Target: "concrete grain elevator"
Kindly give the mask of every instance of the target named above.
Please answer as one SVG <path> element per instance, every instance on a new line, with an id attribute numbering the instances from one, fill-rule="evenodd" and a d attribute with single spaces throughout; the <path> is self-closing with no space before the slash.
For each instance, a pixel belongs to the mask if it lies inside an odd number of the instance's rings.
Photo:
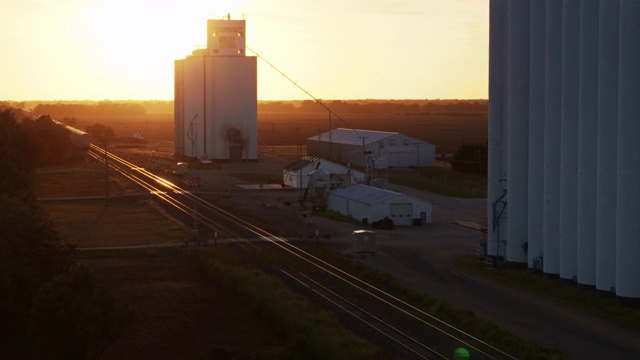
<path id="1" fill-rule="evenodd" d="M 615 295 L 620 302 L 639 305 L 640 299 L 640 0 L 490 0 L 489 156 L 487 213 L 488 217 L 488 254 L 496 259 L 519 263 L 587 289 L 593 288 L 605 295 Z"/>
<path id="2" fill-rule="evenodd" d="M 221 20 L 207 20 L 207 48 L 193 50 L 191 55 L 175 61 L 174 104 L 175 155 L 196 158 L 203 160 L 229 160 L 234 161 L 257 160 L 257 57 L 245 56 L 246 20 L 232 20 L 228 16 Z"/>

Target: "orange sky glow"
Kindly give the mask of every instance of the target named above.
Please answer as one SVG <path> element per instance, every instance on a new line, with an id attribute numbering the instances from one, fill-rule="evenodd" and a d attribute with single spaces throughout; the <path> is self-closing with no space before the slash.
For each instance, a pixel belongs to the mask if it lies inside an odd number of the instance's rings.
<path id="1" fill-rule="evenodd" d="M 300 0 L 183 1 L 171 0 L 4 0 L 2 6 L 3 20 L 0 24 L 0 40 L 4 48 L 0 60 L 0 100 L 112 100 L 173 99 L 173 61 L 189 54 L 198 46 L 206 43 L 206 19 L 221 18 L 230 11 L 232 19 L 247 19 L 247 44 L 318 99 L 472 99 L 487 98 L 488 70 L 488 0 L 332 0 L 322 1 Z M 258 61 L 258 99 L 263 100 L 307 99 L 305 94 L 262 61 Z"/>

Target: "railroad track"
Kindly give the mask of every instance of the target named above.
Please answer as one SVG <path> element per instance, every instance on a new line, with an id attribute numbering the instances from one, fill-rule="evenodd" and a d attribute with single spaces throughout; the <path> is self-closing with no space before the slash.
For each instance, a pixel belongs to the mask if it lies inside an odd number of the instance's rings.
<path id="1" fill-rule="evenodd" d="M 199 227 L 207 229 L 221 238 L 238 239 L 232 242 L 264 267 L 270 267 L 271 271 L 335 312 L 340 318 L 359 327 L 359 333 L 373 338 L 398 355 L 410 359 L 451 359 L 456 349 L 464 349 L 470 353 L 473 359 L 514 359 L 516 358 L 470 334 L 443 321 L 390 293 L 353 275 L 306 251 L 292 242 L 272 234 L 184 189 L 163 178 L 95 145 L 91 144 L 87 154 L 99 161 L 106 162 L 110 168 L 139 185 L 167 206 L 172 213 L 186 222 L 195 221 Z M 267 249 L 284 253 L 305 265 L 295 269 L 265 263 L 263 253 Z M 269 247 L 261 246 L 253 242 L 257 239 Z"/>

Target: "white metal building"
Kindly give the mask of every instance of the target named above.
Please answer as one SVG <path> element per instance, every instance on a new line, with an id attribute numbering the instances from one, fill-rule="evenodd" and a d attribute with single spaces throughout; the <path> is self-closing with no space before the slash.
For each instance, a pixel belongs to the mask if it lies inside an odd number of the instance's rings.
<path id="1" fill-rule="evenodd" d="M 332 162 L 331 161 L 314 157 L 306 156 L 288 165 L 283 168 L 283 185 L 298 188 L 308 188 L 309 174 L 317 168 L 323 169 L 327 174 L 348 175 L 349 179 L 344 180 L 350 184 L 355 184 L 362 183 L 364 179 L 364 173 L 350 168 L 346 166 Z"/>
<path id="2" fill-rule="evenodd" d="M 488 201 L 488 254 L 517 263 L 527 263 L 530 268 L 539 268 L 546 274 L 615 295 L 622 301 L 640 304 L 640 155 L 640 20 L 640 0 L 585 0 L 563 1 L 528 0 L 492 0 L 490 4 L 489 128 Z"/>
<path id="3" fill-rule="evenodd" d="M 377 158 L 383 158 L 387 160 L 390 167 L 431 166 L 435 166 L 435 145 L 412 137 L 395 132 L 391 132 L 339 128 L 311 137 L 307 139 L 307 151 L 308 155 L 340 162 L 365 166 L 366 156 L 370 155 Z"/>
<path id="4" fill-rule="evenodd" d="M 175 61 L 175 96 L 174 100 L 175 152 L 177 156 L 195 157 L 200 159 L 241 160 L 257 160 L 257 58 L 245 56 L 246 20 L 232 20 L 228 17 L 224 20 L 207 20 L 207 48 L 194 50 L 190 56 Z"/>
<path id="5" fill-rule="evenodd" d="M 432 206 L 430 202 L 407 195 L 384 189 L 359 184 L 333 190 L 329 193 L 328 198 L 327 209 L 334 211 L 347 216 L 351 216 L 355 219 L 361 221 L 366 218 L 369 224 L 387 218 L 391 219 L 394 225 L 400 226 L 413 225 L 415 219 L 422 225 L 431 225 Z"/>

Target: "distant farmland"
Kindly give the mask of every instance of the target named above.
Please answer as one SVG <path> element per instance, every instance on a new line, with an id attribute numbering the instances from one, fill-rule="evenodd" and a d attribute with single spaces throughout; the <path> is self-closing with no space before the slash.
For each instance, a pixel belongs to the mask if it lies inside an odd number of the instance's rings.
<path id="1" fill-rule="evenodd" d="M 485 143 L 487 139 L 487 112 L 486 101 L 435 101 L 428 103 L 409 100 L 403 105 L 401 101 L 374 103 L 375 102 L 328 101 L 327 105 L 336 113 L 330 117 L 328 111 L 313 102 L 274 102 L 259 102 L 258 127 L 259 146 L 279 146 L 286 145 L 295 146 L 299 141 L 303 146 L 307 138 L 336 127 L 384 131 L 399 132 L 436 145 L 436 153 L 454 153 L 463 142 L 476 142 Z M 161 141 L 164 148 L 168 148 L 173 140 L 173 125 L 172 102 L 140 102 L 145 108 L 150 105 L 145 114 L 105 114 L 59 113 L 51 114 L 55 119 L 61 120 L 65 117 L 74 117 L 78 122 L 78 127 L 82 129 L 89 125 L 100 123 L 112 127 L 118 137 L 132 137 L 134 132 L 139 132 L 150 142 Z"/>

